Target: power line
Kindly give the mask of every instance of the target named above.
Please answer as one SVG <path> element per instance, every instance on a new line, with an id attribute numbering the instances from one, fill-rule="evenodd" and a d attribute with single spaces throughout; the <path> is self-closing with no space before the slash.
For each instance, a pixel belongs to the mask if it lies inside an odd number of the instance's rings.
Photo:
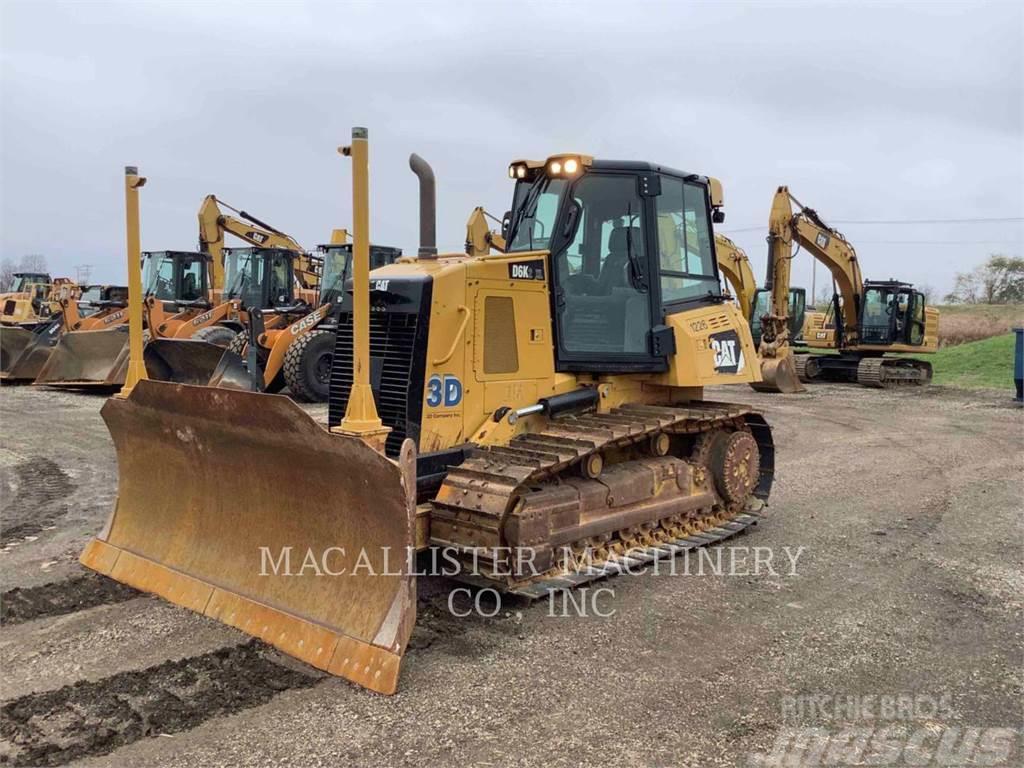
<path id="1" fill-rule="evenodd" d="M 912 225 L 935 224 L 975 224 L 998 223 L 1013 223 L 1024 222 L 1024 217 L 979 217 L 981 218 L 939 219 L 859 220 L 830 220 L 831 224 L 878 225 Z M 758 226 L 726 230 L 722 232 L 726 234 L 759 231 L 766 231 L 767 226 Z"/>

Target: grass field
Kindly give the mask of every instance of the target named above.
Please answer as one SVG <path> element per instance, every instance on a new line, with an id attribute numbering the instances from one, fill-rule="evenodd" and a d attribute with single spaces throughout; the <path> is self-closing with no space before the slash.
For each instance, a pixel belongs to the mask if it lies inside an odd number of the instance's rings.
<path id="1" fill-rule="evenodd" d="M 1024 305 L 976 305 L 942 305 L 937 307 L 940 313 L 939 324 L 939 342 L 942 347 L 957 345 L 989 338 L 1007 333 L 1013 328 L 1024 325 Z"/>
<path id="2" fill-rule="evenodd" d="M 943 348 L 933 355 L 921 357 L 930 361 L 933 366 L 935 384 L 969 389 L 980 388 L 1014 389 L 1013 370 L 1014 334 L 1010 333 Z"/>

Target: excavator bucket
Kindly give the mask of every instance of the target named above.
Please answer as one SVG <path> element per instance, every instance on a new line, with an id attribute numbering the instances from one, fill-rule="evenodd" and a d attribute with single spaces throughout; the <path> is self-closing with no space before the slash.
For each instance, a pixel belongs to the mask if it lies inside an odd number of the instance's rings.
<path id="1" fill-rule="evenodd" d="M 314 666 L 383 694 L 395 692 L 400 664 L 415 618 L 415 579 L 413 573 L 415 493 L 415 447 L 407 440 L 396 463 L 355 438 L 330 433 L 287 397 L 145 380 L 138 382 L 128 398 L 112 397 L 101 410 L 116 447 L 119 472 L 118 499 L 105 529 L 83 551 L 80 561 L 89 568 L 245 631 Z"/>
<path id="2" fill-rule="evenodd" d="M 35 383 L 49 386 L 84 387 L 118 387 L 124 384 L 127 369 L 129 349 L 127 324 L 106 329 L 87 331 L 74 331 L 63 334 L 36 378 Z"/>
<path id="3" fill-rule="evenodd" d="M 792 354 L 786 354 L 780 357 L 768 358 L 762 358 L 761 363 L 762 382 L 749 385 L 757 391 L 790 394 L 805 392 L 807 390 L 800 381 L 796 371 L 794 360 Z"/>
<path id="4" fill-rule="evenodd" d="M 3 327 L 0 331 L 0 380 L 7 382 L 31 382 L 37 377 L 60 337 L 62 321 L 59 316 L 33 329 L 21 327 Z"/>

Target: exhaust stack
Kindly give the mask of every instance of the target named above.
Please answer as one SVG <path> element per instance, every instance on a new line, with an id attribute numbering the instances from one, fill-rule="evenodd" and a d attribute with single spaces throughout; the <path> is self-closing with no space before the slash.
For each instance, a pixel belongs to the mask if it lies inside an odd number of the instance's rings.
<path id="1" fill-rule="evenodd" d="M 419 155 L 412 153 L 409 159 L 410 168 L 417 175 L 420 185 L 420 193 L 419 197 L 420 207 L 419 219 L 420 223 L 420 241 L 418 253 L 418 258 L 428 259 L 437 257 L 436 236 L 436 186 L 434 173 L 430 165 Z"/>

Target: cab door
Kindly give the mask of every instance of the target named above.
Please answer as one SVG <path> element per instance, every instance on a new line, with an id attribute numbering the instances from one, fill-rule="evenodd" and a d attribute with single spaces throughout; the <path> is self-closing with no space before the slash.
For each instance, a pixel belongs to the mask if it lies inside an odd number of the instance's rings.
<path id="1" fill-rule="evenodd" d="M 651 229 L 651 198 L 641 195 L 641 179 L 633 173 L 590 172 L 574 182 L 552 238 L 553 287 L 552 302 L 556 325 L 557 370 L 597 372 L 662 371 L 668 367 L 665 358 L 652 355 L 651 331 L 655 321 L 652 298 L 650 258 L 656 247 Z"/>

